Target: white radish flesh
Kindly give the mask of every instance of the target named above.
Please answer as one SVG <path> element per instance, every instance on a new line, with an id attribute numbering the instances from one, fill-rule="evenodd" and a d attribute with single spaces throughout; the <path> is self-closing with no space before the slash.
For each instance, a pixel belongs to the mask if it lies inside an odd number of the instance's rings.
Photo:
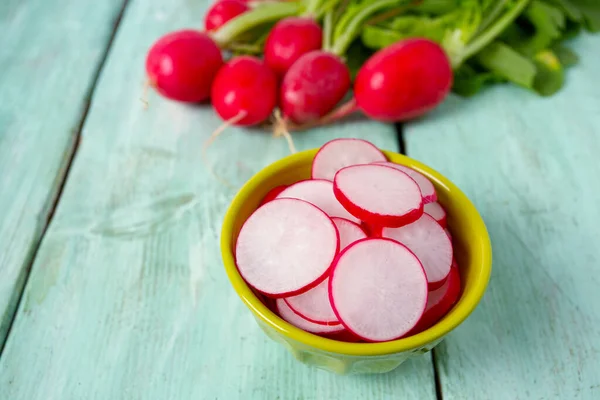
<path id="1" fill-rule="evenodd" d="M 310 203 L 295 199 L 276 199 L 264 205 L 255 211 L 243 225 L 237 239 L 235 253 L 238 270 L 247 283 L 259 291 L 271 297 L 284 297 L 296 294 L 315 286 L 324 280 L 339 249 L 339 237 L 335 225 L 325 213 Z"/>
<path id="2" fill-rule="evenodd" d="M 423 202 L 420 189 L 416 182 L 405 173 L 396 169 L 382 165 L 375 164 L 350 166 L 342 169 L 334 176 L 334 193 L 339 202 L 353 215 L 368 224 L 377 226 L 398 227 L 408 224 L 417 220 L 423 214 Z"/>
<path id="3" fill-rule="evenodd" d="M 328 278 L 326 280 L 308 291 L 299 295 L 288 297 L 285 300 L 289 307 L 301 317 L 313 323 L 329 325 L 336 325 L 340 323 L 337 318 L 330 304 L 328 288 Z"/>
<path id="4" fill-rule="evenodd" d="M 426 272 L 430 290 L 439 287 L 443 284 L 449 273 L 453 257 L 453 250 L 451 241 L 443 228 L 432 217 L 427 214 L 423 214 L 417 221 L 399 228 L 384 228 L 382 233 L 383 237 L 391 238 L 405 245 L 419 258 Z"/>
<path id="5" fill-rule="evenodd" d="M 348 212 L 339 202 L 334 195 L 332 182 L 325 180 L 304 180 L 291 185 L 278 194 L 277 198 L 293 198 L 306 201 L 314 205 L 331 217 L 339 217 L 348 219 L 354 222 L 359 222 L 359 220 Z"/>
<path id="6" fill-rule="evenodd" d="M 385 155 L 371 143 L 367 141 L 359 139 L 335 139 L 323 145 L 314 158 L 312 166 L 312 179 L 320 179 L 333 180 L 336 173 L 342 168 L 353 165 L 374 163 L 380 161 L 387 161 Z"/>
<path id="7" fill-rule="evenodd" d="M 388 239 L 374 238 L 357 241 L 341 253 L 333 267 L 330 279 L 330 300 L 338 318 L 349 331 L 365 340 L 374 342 L 391 340 L 401 337 L 412 329 L 421 318 L 426 306 L 428 293 L 426 276 L 421 264 L 417 257 L 403 245 Z"/>
<path id="8" fill-rule="evenodd" d="M 415 180 L 419 187 L 422 193 L 423 201 L 425 204 L 437 201 L 437 196 L 434 185 L 432 183 L 426 176 L 415 170 L 406 166 L 390 162 L 378 162 L 377 164 L 385 165 L 399 170 L 405 173 Z"/>
<path id="9" fill-rule="evenodd" d="M 325 333 L 337 333 L 343 331 L 344 329 L 343 325 L 339 324 L 335 325 L 327 325 L 317 324 L 304 319 L 294 312 L 283 299 L 277 299 L 276 302 L 277 311 L 282 318 L 289 323 L 299 328 L 308 332 L 320 334 Z"/>
<path id="10" fill-rule="evenodd" d="M 318 324 L 340 324 L 330 304 L 328 288 L 328 278 L 325 281 L 304 293 L 294 296 L 285 299 L 291 309 L 305 319 Z M 364 231 L 356 224 L 348 220 L 341 218 L 331 218 L 338 230 L 340 241 L 340 250 L 357 241 L 367 237 Z"/>
<path id="11" fill-rule="evenodd" d="M 367 235 L 363 229 L 357 224 L 349 220 L 343 218 L 333 217 L 332 220 L 336 226 L 338 230 L 340 241 L 340 251 L 344 250 L 347 246 L 359 240 L 363 239 L 367 237 Z"/>
<path id="12" fill-rule="evenodd" d="M 445 229 L 447 225 L 446 217 L 446 213 L 439 203 L 435 202 L 424 204 L 424 213 L 425 213 L 431 216 Z"/>

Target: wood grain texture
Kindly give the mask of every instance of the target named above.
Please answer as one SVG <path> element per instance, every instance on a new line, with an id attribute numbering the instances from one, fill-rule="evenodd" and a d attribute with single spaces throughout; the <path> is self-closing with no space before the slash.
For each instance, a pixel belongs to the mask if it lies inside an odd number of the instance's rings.
<path id="1" fill-rule="evenodd" d="M 99 81 L 82 134 L 82 139 L 59 205 L 36 258 L 12 332 L 0 361 L 0 398 L 13 400 L 126 399 L 379 399 L 432 399 L 436 397 L 430 355 L 408 362 L 393 373 L 381 376 L 341 377 L 299 364 L 282 346 L 267 339 L 231 287 L 222 266 L 219 249 L 219 235 L 222 218 L 235 192 L 211 176 L 201 158 L 201 149 L 211 132 L 222 123 L 208 107 L 185 106 L 150 96 L 150 108 L 145 112 L 139 99 L 142 90 L 144 54 L 154 39 L 169 30 L 200 25 L 207 2 L 140 0 L 129 4 Z M 208 151 L 208 159 L 217 174 L 237 188 L 261 168 L 289 153 L 285 140 L 272 138 L 265 131 L 228 129 Z M 365 137 L 387 150 L 397 148 L 394 127 L 364 121 L 294 135 L 299 150 L 316 147 L 335 137 Z"/>
<path id="2" fill-rule="evenodd" d="M 0 343 L 1 348 L 16 307 L 32 257 L 44 229 L 56 195 L 73 151 L 79 123 L 86 106 L 87 98 L 113 29 L 114 22 L 121 7 L 122 0 L 110 0 L 90 4 L 75 0 L 38 0 L 16 1 L 9 0 L 0 4 L 0 105 L 0 239 Z"/>
<path id="3" fill-rule="evenodd" d="M 582 64 L 568 71 L 567 85 L 557 96 L 544 99 L 515 87 L 498 87 L 469 100 L 452 99 L 428 119 L 405 127 L 407 151 L 409 155 L 429 164 L 447 176 L 467 193 L 481 212 L 490 232 L 494 254 L 492 279 L 483 301 L 473 315 L 436 350 L 443 399 L 600 399 L 600 288 L 599 267 L 600 175 L 600 82 L 597 77 L 600 66 L 600 36 L 582 38 L 573 44 L 582 57 Z"/>

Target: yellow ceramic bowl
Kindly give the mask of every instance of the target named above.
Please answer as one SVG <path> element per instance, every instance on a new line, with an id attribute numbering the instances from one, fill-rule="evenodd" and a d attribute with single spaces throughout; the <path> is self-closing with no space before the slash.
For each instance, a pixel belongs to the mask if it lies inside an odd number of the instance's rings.
<path id="1" fill-rule="evenodd" d="M 384 373 L 395 368 L 412 355 L 427 352 L 435 346 L 451 331 L 464 321 L 476 307 L 485 292 L 491 271 L 491 244 L 484 222 L 471 202 L 454 184 L 432 169 L 406 156 L 391 152 L 384 152 L 390 161 L 408 166 L 424 174 L 434 183 L 440 203 L 447 211 L 449 229 L 453 237 L 456 257 L 461 272 L 462 284 L 462 296 L 450 312 L 434 326 L 416 335 L 402 339 L 380 343 L 349 343 L 328 339 L 303 331 L 284 321 L 263 304 L 243 279 L 236 268 L 233 251 L 237 236 L 243 224 L 256 208 L 269 190 L 279 185 L 290 184 L 310 177 L 311 163 L 318 149 L 313 149 L 292 155 L 278 161 L 262 170 L 249 180 L 235 197 L 227 212 L 222 226 L 221 249 L 224 266 L 234 289 L 253 314 L 259 325 L 268 336 L 282 344 L 301 362 L 341 374 L 356 373 Z"/>

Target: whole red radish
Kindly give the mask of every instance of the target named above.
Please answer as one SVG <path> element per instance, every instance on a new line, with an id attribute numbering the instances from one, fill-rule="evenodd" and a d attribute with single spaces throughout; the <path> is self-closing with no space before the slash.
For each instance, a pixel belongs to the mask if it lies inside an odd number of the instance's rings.
<path id="1" fill-rule="evenodd" d="M 214 109 L 222 119 L 235 125 L 246 126 L 256 125 L 266 120 L 270 115 L 276 104 L 277 92 L 277 82 L 275 74 L 259 59 L 249 56 L 240 56 L 232 59 L 220 69 L 214 80 L 211 93 L 211 98 Z"/>
<path id="2" fill-rule="evenodd" d="M 148 52 L 145 65 L 150 85 L 156 89 L 162 95 L 173 100 L 185 102 L 198 102 L 206 100 L 210 95 L 212 82 L 223 62 L 220 50 L 210 37 L 204 33 L 192 30 L 181 30 L 167 34 L 154 43 Z"/>
<path id="3" fill-rule="evenodd" d="M 280 107 L 283 115 L 299 125 L 317 120 L 327 114 L 335 107 L 348 91 L 351 83 L 349 70 L 340 57 L 328 52 L 318 50 L 306 53 L 297 60 L 286 73 L 281 84 L 280 97 Z"/>
<path id="4" fill-rule="evenodd" d="M 323 33 L 320 25 L 310 18 L 290 17 L 279 21 L 274 26 L 270 32 L 266 40 L 264 50 L 264 60 L 267 65 L 280 76 L 283 76 L 294 63 L 304 54 L 322 48 Z"/>
<path id="5" fill-rule="evenodd" d="M 396 43 L 377 52 L 362 66 L 357 75 L 354 87 L 354 94 L 358 107 L 369 117 L 376 120 L 392 122 L 405 120 L 417 117 L 432 109 L 442 102 L 448 94 L 451 88 L 453 78 L 451 64 L 444 50 L 436 43 L 430 40 L 422 38 L 411 38 Z"/>
<path id="6" fill-rule="evenodd" d="M 212 31 L 219 28 L 230 20 L 248 11 L 249 7 L 245 4 L 246 2 L 238 0 L 220 0 L 211 6 L 205 17 L 205 27 L 206 31 Z"/>

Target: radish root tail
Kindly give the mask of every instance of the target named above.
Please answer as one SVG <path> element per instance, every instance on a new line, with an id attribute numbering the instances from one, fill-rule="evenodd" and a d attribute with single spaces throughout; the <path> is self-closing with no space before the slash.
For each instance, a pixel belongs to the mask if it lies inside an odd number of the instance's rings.
<path id="1" fill-rule="evenodd" d="M 143 86 L 142 95 L 140 99 L 143 105 L 143 109 L 146 110 L 149 108 L 148 95 L 148 90 L 151 85 L 152 87 L 152 85 L 149 79 L 146 79 Z"/>
<path id="2" fill-rule="evenodd" d="M 287 126 L 286 120 L 282 117 L 279 108 L 274 113 L 275 120 L 274 127 L 274 137 L 279 137 L 283 136 L 286 140 L 291 154 L 293 154 L 297 152 L 292 138 Z"/>
<path id="3" fill-rule="evenodd" d="M 202 149 L 201 157 L 204 164 L 215 179 L 228 188 L 235 189 L 235 187 L 225 179 L 219 176 L 214 170 L 211 164 L 207 162 L 206 157 L 206 153 L 208 149 L 216 139 L 218 137 L 229 127 L 235 124 L 240 121 L 247 116 L 247 111 L 240 111 L 237 115 L 225 121 L 216 129 L 212 132 L 210 136 L 205 142 Z"/>

